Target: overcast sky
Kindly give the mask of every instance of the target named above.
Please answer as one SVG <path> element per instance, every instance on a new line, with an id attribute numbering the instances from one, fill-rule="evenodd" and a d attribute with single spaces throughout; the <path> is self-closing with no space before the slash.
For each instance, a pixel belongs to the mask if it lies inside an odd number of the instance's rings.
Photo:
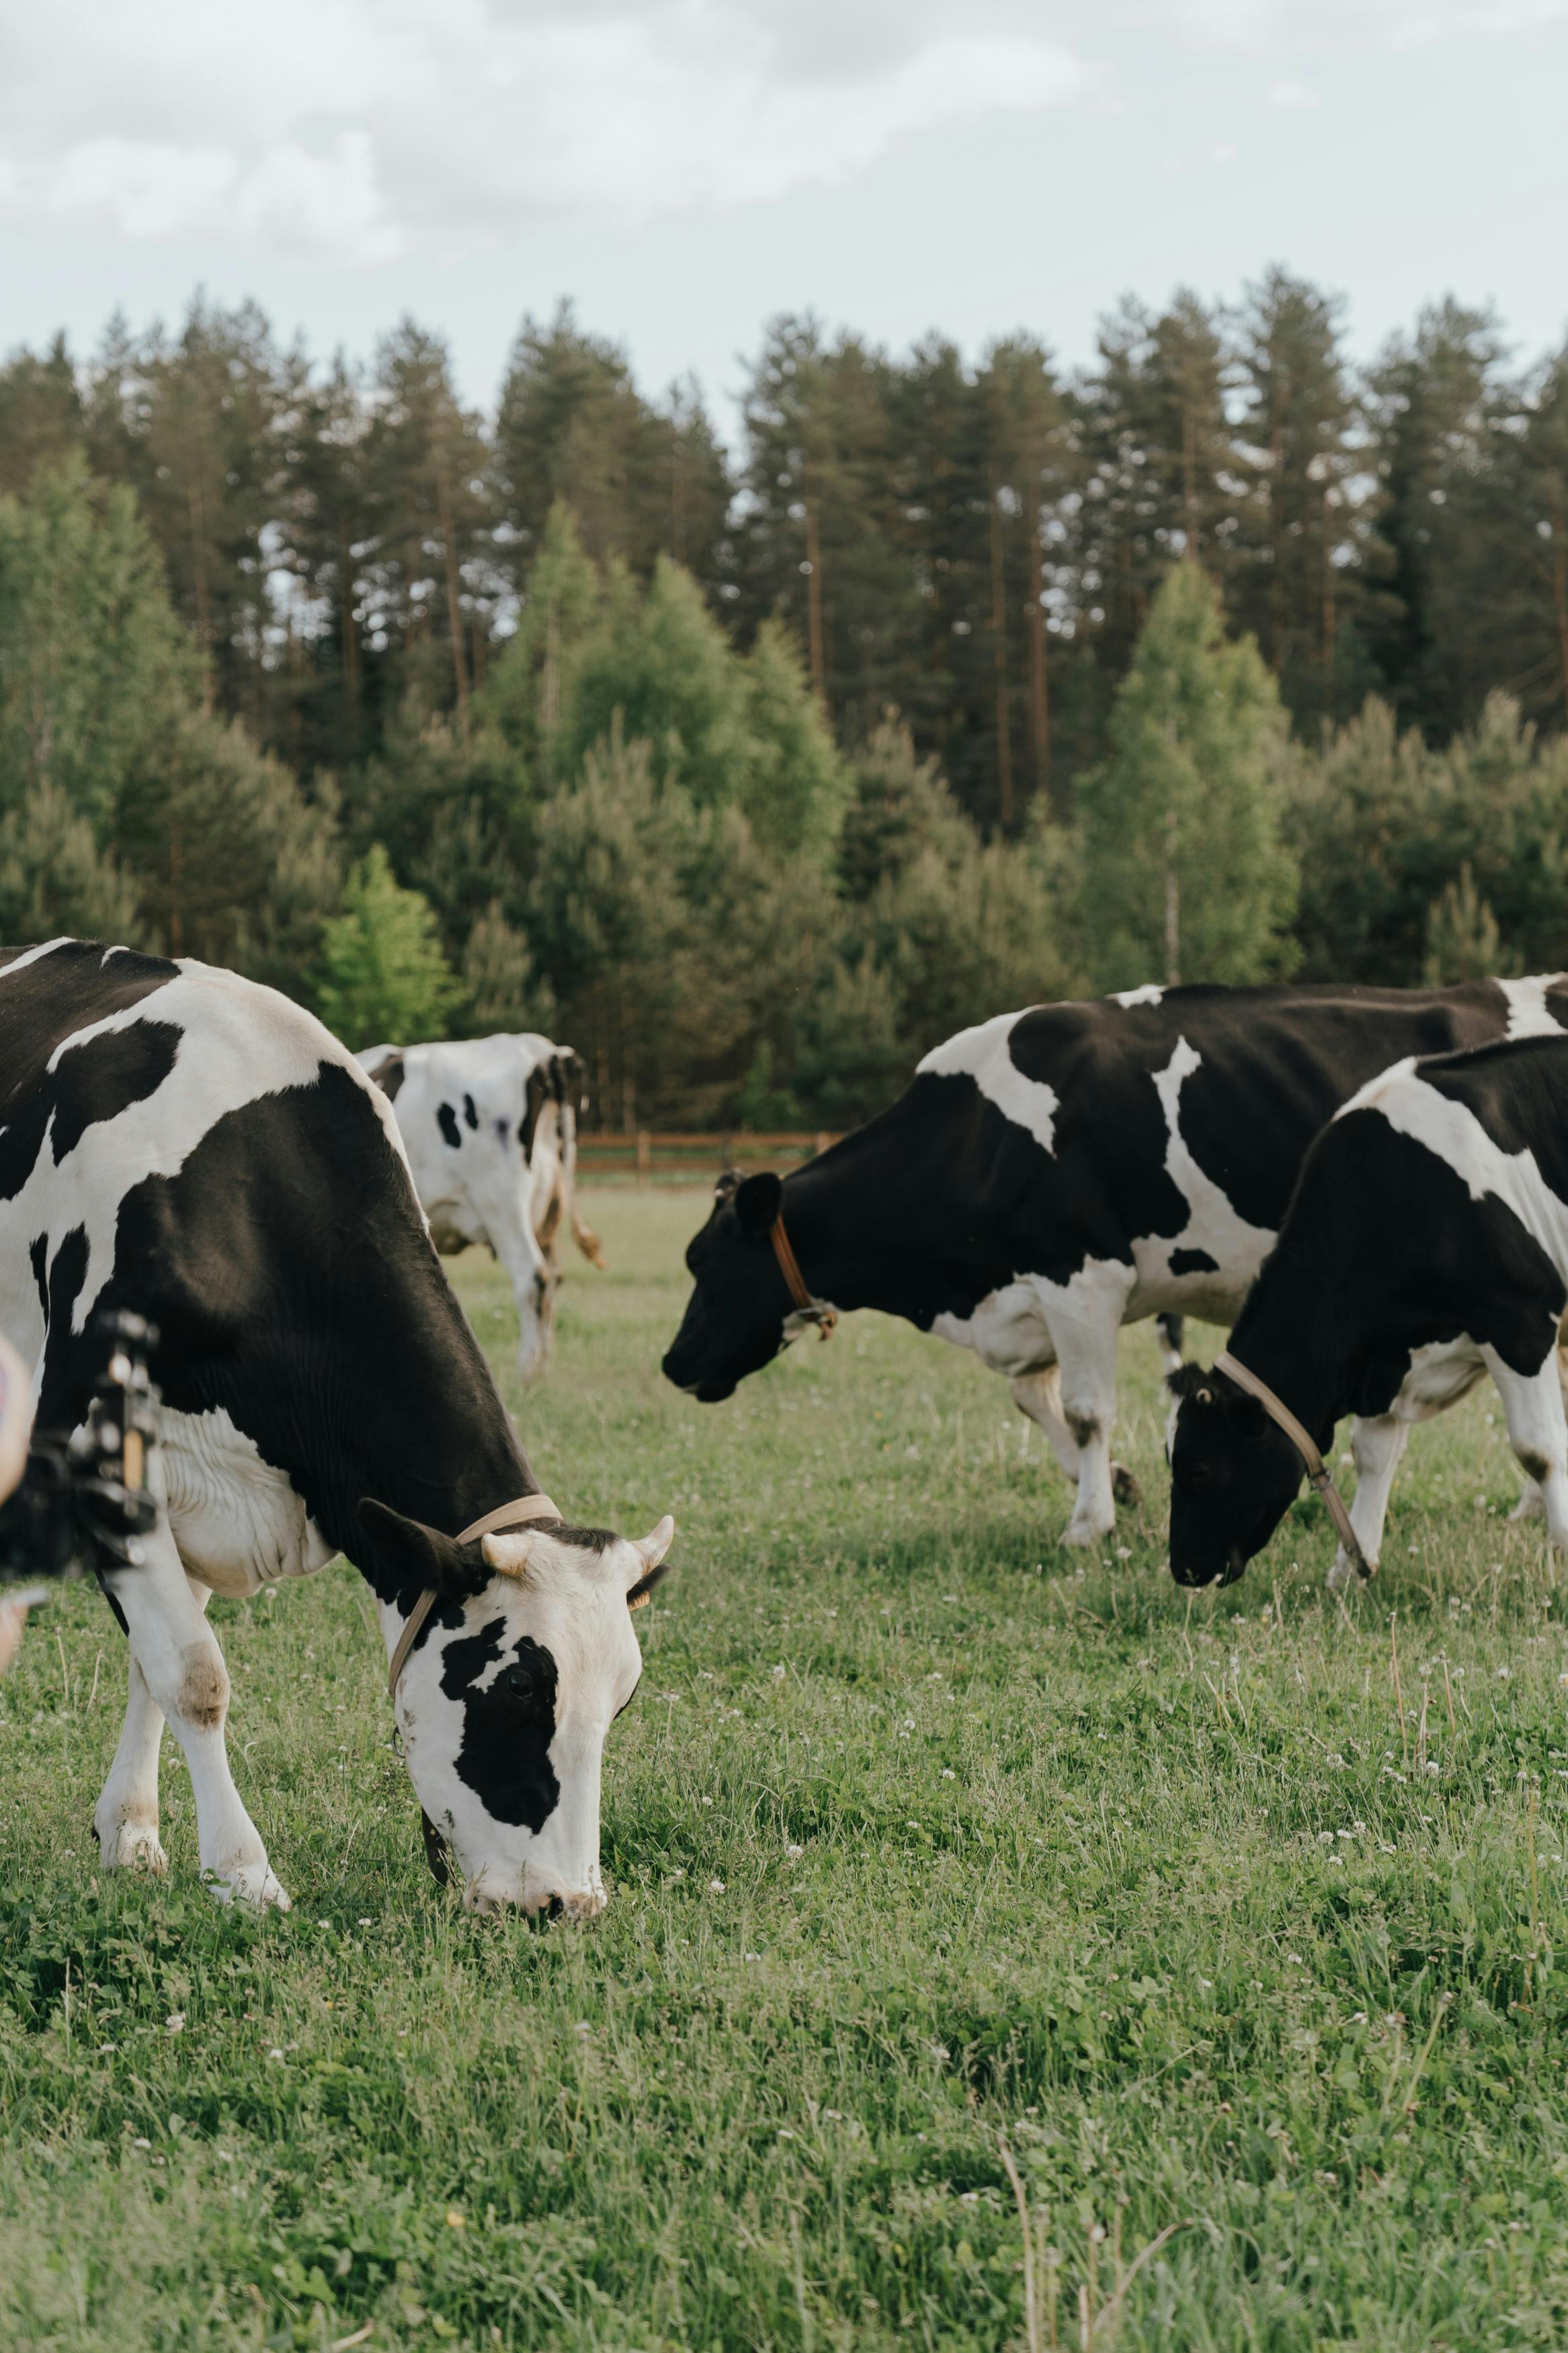
<path id="1" fill-rule="evenodd" d="M 1044 335 L 1069 364 L 1091 357 L 1096 317 L 1127 289 L 1160 301 L 1181 281 L 1227 298 L 1274 259 L 1346 293 L 1353 345 L 1365 352 L 1440 293 L 1491 303 L 1526 353 L 1568 337 L 1568 0 L 283 0 L 243 11 L 209 0 L 0 0 L 0 344 L 42 341 L 59 326 L 89 349 L 112 310 L 176 321 L 197 283 L 226 302 L 254 293 L 284 332 L 361 353 L 405 310 L 449 336 L 465 392 L 489 403 L 519 316 L 574 296 L 584 324 L 623 339 L 649 389 L 692 369 L 729 424 L 739 364 L 772 312 L 809 308 L 899 347 L 934 324 L 971 347 L 1019 326 Z"/>

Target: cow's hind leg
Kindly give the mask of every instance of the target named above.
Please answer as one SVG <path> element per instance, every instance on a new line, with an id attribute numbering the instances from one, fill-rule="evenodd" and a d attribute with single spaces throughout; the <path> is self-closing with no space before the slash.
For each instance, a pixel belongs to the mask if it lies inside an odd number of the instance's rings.
<path id="1" fill-rule="evenodd" d="M 159 1752 L 165 1716 L 153 1697 L 133 1652 L 129 1659 L 127 1705 L 123 1724 L 110 1770 L 95 1810 L 93 1828 L 107 1867 L 137 1867 L 160 1873 L 166 1869 L 166 1857 L 159 1836 Z"/>
<path id="2" fill-rule="evenodd" d="M 200 1861 L 205 1881 L 218 1899 L 288 1908 L 289 1899 L 271 1870 L 265 1848 L 235 1786 L 226 1757 L 225 1728 L 230 1687 L 219 1644 L 203 1616 L 208 1591 L 187 1577 L 168 1527 L 161 1523 L 139 1567 L 117 1572 L 108 1581 L 127 1625 L 133 1661 L 143 1680 L 152 1707 L 165 1715 L 185 1755 L 196 1811 Z"/>
<path id="3" fill-rule="evenodd" d="M 1043 1430 L 1066 1477 L 1076 1485 L 1079 1476 L 1080 1456 L 1079 1446 L 1064 1419 L 1061 1406 L 1059 1367 L 1054 1363 L 1032 1372 L 1009 1378 L 1010 1393 L 1021 1411 Z"/>
<path id="4" fill-rule="evenodd" d="M 1163 1312 L 1154 1318 L 1162 1352 L 1162 1370 L 1168 1377 L 1182 1368 L 1184 1329 L 1184 1318 L 1180 1313 Z"/>
<path id="5" fill-rule="evenodd" d="M 1079 1450 L 1079 1500 L 1061 1541 L 1083 1546 L 1097 1543 L 1114 1528 L 1116 1501 L 1135 1502 L 1137 1488 L 1127 1470 L 1112 1461 L 1110 1445 L 1116 1409 L 1117 1345 L 1122 1318 L 1134 1280 L 1131 1269 L 1100 1263 L 1051 1295 L 1046 1313 L 1059 1366 L 1062 1417 Z"/>
<path id="6" fill-rule="evenodd" d="M 1568 1429 L 1555 1355 L 1534 1375 L 1521 1375 L 1504 1364 L 1489 1347 L 1483 1353 L 1500 1398 L 1513 1450 L 1526 1473 L 1539 1487 L 1547 1520 L 1549 1543 L 1555 1552 L 1568 1552 Z"/>

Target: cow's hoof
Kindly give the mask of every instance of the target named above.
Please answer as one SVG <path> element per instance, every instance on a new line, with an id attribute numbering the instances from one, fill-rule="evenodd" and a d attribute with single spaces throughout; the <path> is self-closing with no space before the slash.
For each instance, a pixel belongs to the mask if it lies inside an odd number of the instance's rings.
<path id="1" fill-rule="evenodd" d="M 161 1875 L 168 1870 L 167 1857 L 154 1825 L 122 1820 L 107 1831 L 96 1823 L 93 1830 L 101 1850 L 101 1861 L 105 1868 L 127 1868 Z"/>
<path id="2" fill-rule="evenodd" d="M 1134 1474 L 1123 1464 L 1113 1462 L 1111 1469 L 1112 1493 L 1118 1506 L 1135 1507 L 1141 1504 L 1141 1491 Z"/>
<path id="3" fill-rule="evenodd" d="M 261 1912 L 272 1907 L 285 1913 L 291 1909 L 291 1900 L 266 1862 L 257 1864 L 238 1864 L 225 1870 L 204 1869 L 203 1882 L 218 1903 L 235 1904 Z"/>
<path id="4" fill-rule="evenodd" d="M 1515 1506 L 1509 1515 L 1510 1523 L 1523 1523 L 1545 1517 L 1544 1497 L 1539 1482 L 1531 1478 L 1526 1484 Z"/>
<path id="5" fill-rule="evenodd" d="M 1363 1581 L 1342 1547 L 1338 1552 L 1327 1577 L 1327 1588 L 1331 1594 L 1339 1594 L 1354 1588 Z M 1375 1573 L 1377 1562 L 1373 1559 L 1368 1563 L 1368 1577 Z"/>
<path id="6" fill-rule="evenodd" d="M 1110 1525 L 1100 1525 L 1089 1519 L 1079 1519 L 1076 1515 L 1063 1531 L 1061 1541 L 1064 1546 L 1080 1548 L 1093 1547 L 1103 1542 L 1111 1532 Z"/>

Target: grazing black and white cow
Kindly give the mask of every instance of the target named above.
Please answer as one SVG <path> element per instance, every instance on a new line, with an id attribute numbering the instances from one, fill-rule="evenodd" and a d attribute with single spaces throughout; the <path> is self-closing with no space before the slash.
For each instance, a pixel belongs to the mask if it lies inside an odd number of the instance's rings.
<path id="1" fill-rule="evenodd" d="M 1358 1091 L 1310 1149 L 1284 1226 L 1231 1335 L 1228 1353 L 1274 1395 L 1321 1452 L 1345 1413 L 1383 1432 L 1390 1476 L 1411 1424 L 1458 1399 L 1488 1371 L 1498 1388 L 1514 1451 L 1538 1493 L 1553 1548 L 1568 1549 L 1568 1440 L 1557 1352 L 1568 1299 L 1568 1039 L 1537 1036 L 1423 1061 L 1406 1059 Z M 1231 1582 L 1268 1541 L 1300 1487 L 1303 1455 L 1258 1398 L 1223 1371 L 1187 1366 L 1173 1380 L 1179 1398 L 1172 1427 L 1171 1568 L 1183 1585 Z"/>
<path id="2" fill-rule="evenodd" d="M 552 1337 L 559 1231 L 568 1224 L 583 1254 L 602 1266 L 599 1238 L 578 1219 L 574 1198 L 577 1127 L 584 1098 L 584 1066 L 578 1054 L 536 1033 L 502 1034 L 479 1039 L 366 1049 L 357 1059 L 392 1102 L 416 1185 L 438 1250 L 453 1253 L 474 1242 L 488 1245 L 510 1278 L 519 1315 L 519 1369 L 530 1376 L 542 1369 Z"/>
<path id="3" fill-rule="evenodd" d="M 162 1336 L 153 1368 L 166 1403 L 161 1459 L 166 1515 L 142 1565 L 105 1580 L 132 1646 L 126 1722 L 94 1821 L 106 1863 L 160 1866 L 157 1754 L 167 1717 L 190 1767 L 203 1873 L 221 1897 L 288 1905 L 230 1774 L 224 1745 L 229 1680 L 204 1611 L 211 1592 L 241 1597 L 350 1553 L 374 1592 L 389 1654 L 433 1594 L 396 1684 L 397 1715 L 429 1838 L 453 1859 L 471 1906 L 600 1908 L 599 1792 L 604 1738 L 638 1682 L 641 1654 L 628 1611 L 660 1569 L 672 1523 L 637 1544 L 545 1515 L 527 1458 L 429 1241 L 387 1100 L 315 1018 L 284 997 L 221 969 L 58 940 L 0 961 L 0 1323 L 33 1364 L 42 1423 L 71 1428 L 84 1413 L 98 1362 L 92 1312 L 123 1306 L 153 1319 Z"/>
<path id="4" fill-rule="evenodd" d="M 1008 1379 L 1015 1400 L 1045 1431 L 1079 1494 L 1064 1541 L 1092 1544 L 1113 1526 L 1117 1332 L 1124 1322 L 1160 1314 L 1231 1322 L 1275 1239 L 1308 1145 L 1353 1091 L 1399 1058 L 1558 1029 L 1568 1017 L 1568 976 L 1554 976 L 1436 989 L 1156 987 L 1002 1016 L 952 1038 L 925 1057 L 910 1086 L 892 1107 L 791 1176 L 728 1179 L 687 1257 L 696 1285 L 663 1369 L 677 1386 L 716 1402 L 803 1328 L 770 1236 L 781 1215 L 805 1286 L 825 1304 L 889 1311 L 965 1347 Z"/>

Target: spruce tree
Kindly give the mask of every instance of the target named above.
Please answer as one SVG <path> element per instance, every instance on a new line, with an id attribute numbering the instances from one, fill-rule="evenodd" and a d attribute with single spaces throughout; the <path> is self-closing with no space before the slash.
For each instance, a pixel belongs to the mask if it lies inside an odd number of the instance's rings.
<path id="1" fill-rule="evenodd" d="M 1185 981 L 1258 982 L 1289 971 L 1297 881 L 1294 860 L 1281 840 L 1283 715 L 1277 690 L 1251 639 L 1227 640 L 1218 592 L 1198 564 L 1186 560 L 1173 567 L 1158 594 L 1110 714 L 1109 758 L 1081 784 L 1082 877 L 1079 913 L 1084 956 L 1101 989 Z"/>
<path id="2" fill-rule="evenodd" d="M 441 950 L 434 916 L 421 894 L 398 886 L 384 848 L 376 844 L 353 871 L 343 895 L 343 913 L 325 923 L 315 1003 L 321 1018 L 347 1045 L 356 1050 L 380 1039 L 412 1044 L 442 1035 L 447 1016 L 462 994 Z"/>

